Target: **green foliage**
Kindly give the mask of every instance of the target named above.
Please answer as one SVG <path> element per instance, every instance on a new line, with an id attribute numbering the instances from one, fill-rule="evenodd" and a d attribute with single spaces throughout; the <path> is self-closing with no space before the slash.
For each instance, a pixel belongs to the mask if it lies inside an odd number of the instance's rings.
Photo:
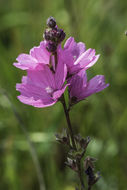
<path id="1" fill-rule="evenodd" d="M 71 112 L 71 117 L 75 132 L 79 132 L 85 137 L 89 135 L 92 139 L 88 149 L 87 154 L 98 158 L 98 160 L 96 168 L 101 171 L 102 177 L 93 189 L 102 190 L 126 190 L 127 182 L 126 178 L 127 174 L 127 166 L 126 162 L 127 154 L 127 98 L 127 90 L 126 86 L 127 82 L 127 37 L 124 33 L 127 28 L 127 1 L 111 0 L 86 0 L 56 0 L 52 1 L 48 0 L 5 0 L 0 0 L 0 88 L 4 89 L 10 98 L 11 102 L 16 108 L 25 124 L 26 129 L 29 131 L 31 139 L 35 145 L 43 173 L 46 186 L 46 190 L 74 190 L 76 175 L 64 166 L 66 150 L 56 143 L 53 134 L 60 131 L 66 124 L 62 107 L 59 102 L 55 106 L 43 109 L 39 109 L 24 105 L 15 98 L 18 94 L 15 89 L 15 84 L 21 80 L 21 76 L 26 73 L 12 66 L 12 64 L 20 53 L 28 53 L 29 49 L 39 44 L 41 40 L 47 17 L 52 16 L 56 18 L 58 25 L 66 30 L 67 37 L 74 36 L 77 41 L 82 41 L 86 43 L 87 48 L 91 47 L 96 49 L 97 53 L 101 54 L 98 63 L 88 71 L 89 78 L 97 74 L 104 74 L 110 85 L 107 89 L 91 97 L 75 106 Z M 39 186 L 35 169 L 26 139 L 14 114 L 10 103 L 5 95 L 0 92 L 0 177 L 1 181 L 0 185 L 0 189 L 13 190 L 38 190 Z"/>

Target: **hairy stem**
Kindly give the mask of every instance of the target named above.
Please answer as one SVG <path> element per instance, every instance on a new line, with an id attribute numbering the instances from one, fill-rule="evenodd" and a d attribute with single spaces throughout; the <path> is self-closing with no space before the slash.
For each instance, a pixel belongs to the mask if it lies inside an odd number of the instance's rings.
<path id="1" fill-rule="evenodd" d="M 62 105 L 63 105 L 64 111 L 66 118 L 67 124 L 69 131 L 72 143 L 73 149 L 76 150 L 77 150 L 74 138 L 74 136 L 71 123 L 68 109 L 67 108 L 64 96 L 64 94 L 61 99 Z M 83 181 L 81 167 L 81 159 L 77 159 L 76 162 L 77 160 L 78 171 L 78 175 L 80 180 L 81 186 L 81 190 L 85 190 L 85 186 Z"/>
<path id="2" fill-rule="evenodd" d="M 81 164 L 81 159 L 77 159 L 78 173 L 81 185 L 81 190 L 85 190 L 85 187 L 84 182 L 82 177 Z"/>
<path id="3" fill-rule="evenodd" d="M 62 99 L 62 101 L 61 101 L 63 105 L 64 111 L 66 118 L 67 124 L 70 134 L 73 148 L 76 150 L 76 146 L 74 138 L 74 136 L 72 128 L 69 114 L 66 104 L 65 99 L 63 94 Z"/>

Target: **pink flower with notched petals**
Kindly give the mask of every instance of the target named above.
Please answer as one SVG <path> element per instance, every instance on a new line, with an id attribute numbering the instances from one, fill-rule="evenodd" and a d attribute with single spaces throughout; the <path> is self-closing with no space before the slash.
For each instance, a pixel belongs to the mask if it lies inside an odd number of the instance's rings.
<path id="1" fill-rule="evenodd" d="M 51 70 L 50 69 L 48 65 L 41 65 L 39 69 L 28 69 L 27 72 L 27 76 L 24 76 L 22 79 L 22 83 L 16 85 L 16 89 L 22 94 L 18 96 L 18 98 L 22 103 L 34 106 L 35 107 L 41 107 L 39 108 L 50 106 L 56 103 L 64 92 L 68 84 L 64 85 L 67 73 L 67 68 L 63 61 L 63 59 L 61 55 L 58 55 L 58 63 L 56 68 L 55 73 Z"/>
<path id="2" fill-rule="evenodd" d="M 105 79 L 103 75 L 97 75 L 94 77 L 89 81 L 87 81 L 87 76 L 85 71 L 83 70 L 80 71 L 80 72 L 74 75 L 68 79 L 69 87 L 69 91 L 70 99 L 72 104 L 80 101 L 95 93 L 102 91 L 104 89 L 110 85 L 105 83 Z"/>
<path id="3" fill-rule="evenodd" d="M 69 94 L 71 103 L 76 103 L 81 100 L 89 96 L 106 88 L 110 84 L 105 84 L 104 77 L 105 76 L 99 75 L 96 76 L 88 82 L 86 74 L 86 70 L 94 65 L 98 59 L 100 55 L 95 55 L 95 50 L 90 48 L 91 49 L 86 50 L 85 44 L 81 42 L 76 43 L 73 37 L 68 38 L 64 46 L 64 49 L 62 49 L 61 44 L 64 39 L 66 35 L 64 31 L 57 26 L 54 17 L 49 17 L 47 21 L 47 27 L 43 34 L 44 39 L 38 47 L 34 47 L 30 50 L 29 54 L 20 54 L 17 58 L 17 63 L 12 64 L 16 67 L 27 71 L 27 76 L 23 76 L 21 84 L 17 84 L 16 88 L 20 93 L 18 99 L 25 104 L 31 105 L 37 107 L 45 107 L 50 106 L 56 103 L 61 97 L 65 90 L 68 85 L 69 87 Z"/>
<path id="4" fill-rule="evenodd" d="M 100 55 L 95 55 L 95 50 L 91 49 L 86 50 L 84 43 L 81 42 L 77 43 L 73 40 L 75 39 L 71 37 L 65 42 L 64 49 L 61 48 L 61 44 L 58 45 L 57 50 L 57 66 L 55 63 L 55 56 L 46 50 L 47 41 L 42 41 L 39 46 L 31 49 L 29 54 L 20 54 L 17 59 L 18 62 L 13 65 L 23 70 L 27 70 L 27 76 L 22 77 L 22 83 L 16 85 L 16 89 L 22 94 L 17 97 L 22 103 L 34 106 L 35 107 L 45 107 L 50 106 L 56 103 L 60 98 L 64 92 L 67 86 L 69 86 L 69 92 L 71 103 L 76 103 L 82 100 L 91 95 L 100 91 L 109 86 L 109 84 L 105 84 L 104 76 L 98 75 L 93 78 L 89 81 L 87 81 L 86 70 L 96 63 Z M 64 84 L 67 78 L 67 83 L 65 86 Z M 67 72 L 69 74 L 67 77 Z"/>
<path id="5" fill-rule="evenodd" d="M 68 38 L 64 46 L 64 51 L 67 56 L 68 57 L 66 62 L 68 69 L 69 74 L 74 74 L 78 72 L 82 69 L 86 69 L 85 70 L 89 68 L 95 64 L 99 57 L 99 55 L 95 55 L 95 50 L 90 48 L 91 49 L 86 50 L 85 44 L 81 42 L 77 43 L 75 41 L 73 37 L 69 37 L 71 38 Z"/>

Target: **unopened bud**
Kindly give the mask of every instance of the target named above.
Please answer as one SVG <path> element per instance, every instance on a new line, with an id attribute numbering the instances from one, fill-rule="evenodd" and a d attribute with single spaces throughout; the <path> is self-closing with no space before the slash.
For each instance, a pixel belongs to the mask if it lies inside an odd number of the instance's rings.
<path id="1" fill-rule="evenodd" d="M 49 41 L 51 37 L 50 32 L 51 29 L 46 29 L 43 35 L 43 38 L 47 41 Z"/>
<path id="2" fill-rule="evenodd" d="M 62 29 L 57 29 L 57 34 L 56 34 L 59 42 L 62 42 L 65 38 L 66 34 L 65 33 Z"/>
<path id="3" fill-rule="evenodd" d="M 57 48 L 57 44 L 56 44 L 52 42 L 48 42 L 46 48 L 48 51 L 54 53 L 55 52 Z"/>
<path id="4" fill-rule="evenodd" d="M 52 16 L 48 18 L 47 21 L 47 26 L 50 28 L 54 28 L 56 25 L 56 19 L 55 21 L 54 16 L 53 18 Z"/>

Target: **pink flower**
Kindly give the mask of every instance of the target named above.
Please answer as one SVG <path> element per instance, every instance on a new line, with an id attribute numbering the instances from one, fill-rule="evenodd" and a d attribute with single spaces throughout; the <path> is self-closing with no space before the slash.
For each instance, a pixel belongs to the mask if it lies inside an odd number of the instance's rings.
<path id="1" fill-rule="evenodd" d="M 85 70 L 89 68 L 95 64 L 99 57 L 99 55 L 95 55 L 95 50 L 90 48 L 91 49 L 86 50 L 85 45 L 85 44 L 81 42 L 77 43 L 75 41 L 73 37 L 69 37 L 64 46 L 64 52 L 66 53 L 67 57 L 68 57 L 66 62 L 68 69 L 69 74 L 73 74 L 76 73 L 82 69 L 86 69 Z"/>
<path id="2" fill-rule="evenodd" d="M 14 66 L 23 70 L 27 70 L 27 76 L 22 77 L 22 83 L 16 85 L 16 89 L 22 94 L 17 97 L 22 103 L 34 106 L 35 107 L 45 107 L 50 106 L 56 103 L 60 98 L 64 92 L 67 86 L 69 85 L 69 91 L 71 102 L 77 102 L 89 96 L 106 88 L 110 84 L 105 84 L 104 80 L 104 76 L 100 75 L 96 76 L 87 83 L 86 69 L 90 68 L 96 62 L 100 55 L 95 55 L 95 50 L 91 49 L 86 50 L 84 43 L 81 42 L 77 43 L 73 40 L 75 39 L 71 37 L 65 42 L 64 49 L 61 48 L 61 43 L 57 44 L 56 48 L 57 48 L 55 52 L 51 52 L 47 51 L 47 46 L 49 49 L 50 41 L 42 41 L 39 46 L 31 49 L 29 54 L 20 54 L 17 59 L 18 63 L 14 63 Z M 53 55 L 57 52 L 57 65 L 55 62 L 55 56 Z M 67 83 L 65 86 L 64 84 L 67 78 Z M 69 78 L 67 77 L 67 73 L 69 73 Z"/>
<path id="3" fill-rule="evenodd" d="M 36 47 L 35 47 L 31 49 L 29 54 L 20 54 L 17 58 L 16 60 L 19 62 L 17 63 L 12 64 L 18 68 L 23 69 L 21 70 L 35 69 L 39 66 L 42 65 L 49 64 L 50 54 L 47 50 L 46 47 L 46 41 L 42 41 L 40 44 L 40 46 Z"/>
<path id="4" fill-rule="evenodd" d="M 66 79 L 67 71 L 66 65 L 64 64 L 62 56 L 59 53 L 58 58 L 58 62 L 57 67 L 55 71 L 55 73 L 51 71 L 48 65 L 41 65 L 39 69 L 32 69 L 27 70 L 27 76 L 25 76 L 22 78 L 22 82 L 21 84 L 17 84 L 16 87 L 17 90 L 20 91 L 21 95 L 18 96 L 18 98 L 22 103 L 34 106 L 35 107 L 45 107 L 50 106 L 56 103 L 64 92 L 67 86 L 68 85 L 64 85 L 65 79 Z M 34 51 L 32 52 L 35 52 L 35 48 Z"/>
<path id="5" fill-rule="evenodd" d="M 97 75 L 94 77 L 89 81 L 87 81 L 87 76 L 85 71 L 83 70 L 80 71 L 80 72 L 74 75 L 70 78 L 68 79 L 69 85 L 70 83 L 69 87 L 69 91 L 70 99 L 72 104 L 84 99 L 93 94 L 101 91 L 107 87 L 109 86 L 109 84 L 105 84 L 105 79 L 103 75 Z"/>

